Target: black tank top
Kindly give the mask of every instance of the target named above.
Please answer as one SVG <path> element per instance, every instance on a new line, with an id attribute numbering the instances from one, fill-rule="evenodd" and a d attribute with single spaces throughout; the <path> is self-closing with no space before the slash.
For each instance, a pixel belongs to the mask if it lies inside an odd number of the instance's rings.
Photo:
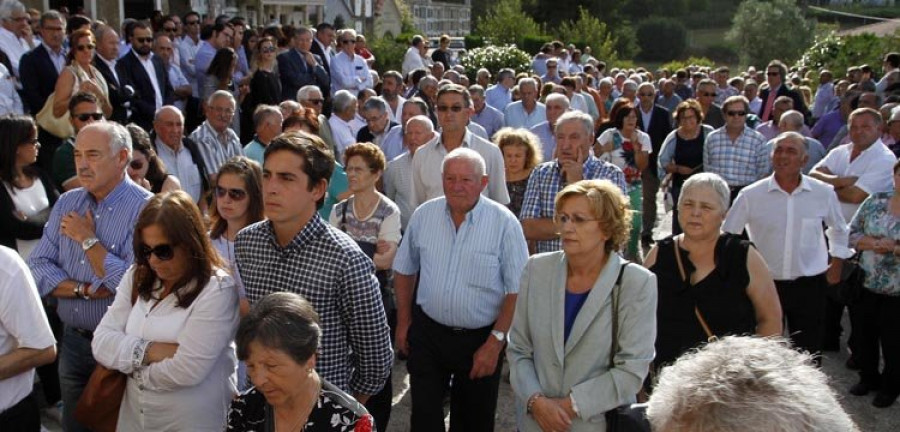
<path id="1" fill-rule="evenodd" d="M 673 362 L 680 355 L 706 341 L 707 337 L 694 312 L 694 306 L 698 307 L 713 334 L 719 337 L 726 335 L 754 334 L 756 326 L 754 309 L 746 292 L 750 279 L 746 264 L 750 243 L 733 234 L 722 234 L 717 242 L 714 253 L 715 269 L 702 280 L 693 285 L 682 281 L 674 254 L 674 242 L 672 236 L 660 241 L 656 262 L 650 269 L 657 275 L 658 294 L 656 356 L 655 364 L 657 368 Z M 688 252 L 682 249 L 681 254 L 685 272 L 689 275 L 696 270 L 688 257 Z"/>
<path id="2" fill-rule="evenodd" d="M 673 159 L 674 163 L 678 165 L 687 166 L 693 168 L 703 165 L 703 151 L 705 139 L 705 132 L 702 128 L 700 132 L 694 139 L 687 140 L 682 138 L 676 133 L 675 149 Z M 686 176 L 677 173 L 673 175 L 673 186 L 680 189 L 684 181 L 691 175 Z M 690 175 L 703 171 L 702 167 Z"/>

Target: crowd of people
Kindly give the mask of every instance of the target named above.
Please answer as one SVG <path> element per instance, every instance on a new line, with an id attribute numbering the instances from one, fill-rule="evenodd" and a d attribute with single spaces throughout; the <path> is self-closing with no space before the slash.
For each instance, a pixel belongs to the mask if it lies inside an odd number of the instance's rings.
<path id="1" fill-rule="evenodd" d="M 765 369 L 777 386 L 799 375 L 798 395 L 821 395 L 819 410 L 775 400 L 785 419 L 853 427 L 816 369 L 823 351 L 840 350 L 841 316 L 850 309 L 849 367 L 860 370 L 860 381 L 847 391 L 859 397 L 874 392 L 873 406 L 890 407 L 900 390 L 900 162 L 900 53 L 885 53 L 880 77 L 869 65 L 849 69 L 845 75 L 789 67 L 777 60 L 731 77 L 729 69 L 692 66 L 678 71 L 612 68 L 575 46 L 549 42 L 535 55 L 531 72 L 464 70 L 445 35 L 431 54 L 424 36 L 412 37 L 400 70 L 379 70 L 362 34 L 330 25 L 250 27 L 242 17 L 156 14 L 149 20 L 126 19 L 119 28 L 75 14 L 29 10 L 17 0 L 0 1 L 0 72 L 12 86 L 0 86 L 0 261 L 0 423 L 12 430 L 39 431 L 39 405 L 71 432 L 89 430 L 74 413 L 98 365 L 128 376 L 116 422 L 119 430 L 387 430 L 392 408 L 392 366 L 405 359 L 410 378 L 412 431 L 444 430 L 447 398 L 451 429 L 493 431 L 503 363 L 508 360 L 519 431 L 603 430 L 607 412 L 650 395 L 648 413 L 655 430 L 709 430 L 701 412 L 723 432 L 760 413 L 705 412 L 703 394 L 684 394 L 687 386 L 724 385 L 711 375 L 719 368 Z M 662 194 L 673 200 L 672 235 L 660 239 L 656 206 Z M 770 362 L 787 346 L 797 352 L 794 362 Z M 727 382 L 738 399 L 752 379 Z M 793 421 L 770 420 L 774 431 Z"/>

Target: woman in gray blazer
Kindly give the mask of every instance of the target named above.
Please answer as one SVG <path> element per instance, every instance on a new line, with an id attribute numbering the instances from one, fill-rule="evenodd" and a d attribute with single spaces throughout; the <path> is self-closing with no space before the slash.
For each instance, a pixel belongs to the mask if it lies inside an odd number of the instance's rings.
<path id="1" fill-rule="evenodd" d="M 511 382 L 516 395 L 519 431 L 590 431 L 605 430 L 604 412 L 634 401 L 654 356 L 657 293 L 656 278 L 650 271 L 619 258 L 617 252 L 628 239 L 632 215 L 627 199 L 618 187 L 605 180 L 587 180 L 568 185 L 556 196 L 554 221 L 562 242 L 562 251 L 536 255 L 529 260 L 523 274 L 507 350 L 511 371 Z M 614 290 L 618 305 L 617 348 L 613 356 L 614 366 L 610 368 Z M 621 287 L 615 290 L 617 279 Z"/>

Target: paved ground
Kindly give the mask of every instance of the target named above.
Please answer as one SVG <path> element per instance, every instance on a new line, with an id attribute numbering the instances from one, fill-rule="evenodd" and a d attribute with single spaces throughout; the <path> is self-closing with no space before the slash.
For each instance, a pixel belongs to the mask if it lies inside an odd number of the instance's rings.
<path id="1" fill-rule="evenodd" d="M 862 431 L 871 432 L 891 432 L 900 431 L 900 402 L 886 409 L 880 409 L 870 406 L 872 396 L 860 397 L 849 395 L 846 390 L 857 381 L 857 374 L 843 367 L 848 355 L 844 352 L 838 353 L 828 353 L 824 355 L 822 367 L 831 379 L 832 384 L 841 399 L 841 403 L 857 423 Z M 388 432 L 409 432 L 410 397 L 408 376 L 404 362 L 398 361 L 394 367 L 394 402 L 391 420 L 388 427 Z M 515 431 L 514 399 L 510 385 L 504 379 L 501 383 L 495 427 L 497 432 Z M 655 238 L 662 238 L 670 233 L 670 218 L 661 213 Z M 59 424 L 44 416 L 44 426 L 51 431 L 61 431 Z M 850 328 L 845 315 L 844 328 Z M 842 346 L 846 347 L 845 339 Z"/>

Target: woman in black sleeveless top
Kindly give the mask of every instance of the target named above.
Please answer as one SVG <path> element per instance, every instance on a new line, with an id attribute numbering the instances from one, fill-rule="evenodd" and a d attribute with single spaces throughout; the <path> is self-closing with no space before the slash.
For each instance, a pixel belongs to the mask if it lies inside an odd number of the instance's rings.
<path id="1" fill-rule="evenodd" d="M 671 192 L 673 201 L 677 203 L 684 182 L 692 175 L 703 171 L 703 152 L 706 136 L 714 130 L 710 126 L 702 124 L 703 118 L 702 108 L 696 100 L 690 99 L 679 104 L 675 109 L 674 117 L 677 128 L 666 137 L 660 151 L 659 160 L 660 178 L 671 173 Z M 678 219 L 678 210 L 676 206 L 673 210 L 672 223 L 672 233 L 676 235 L 682 232 Z"/>
<path id="2" fill-rule="evenodd" d="M 722 233 L 720 228 L 728 207 L 730 195 L 726 182 L 715 174 L 704 173 L 695 175 L 685 182 L 679 202 L 681 223 L 685 234 L 662 239 L 651 251 L 644 264 L 657 275 L 658 293 L 656 354 L 655 364 L 657 368 L 673 362 L 678 356 L 706 341 L 710 334 L 720 337 L 725 335 L 754 334 L 762 336 L 780 335 L 782 331 L 782 313 L 773 280 L 761 256 L 750 243 L 734 235 Z M 679 268 L 679 259 L 683 273 Z"/>

